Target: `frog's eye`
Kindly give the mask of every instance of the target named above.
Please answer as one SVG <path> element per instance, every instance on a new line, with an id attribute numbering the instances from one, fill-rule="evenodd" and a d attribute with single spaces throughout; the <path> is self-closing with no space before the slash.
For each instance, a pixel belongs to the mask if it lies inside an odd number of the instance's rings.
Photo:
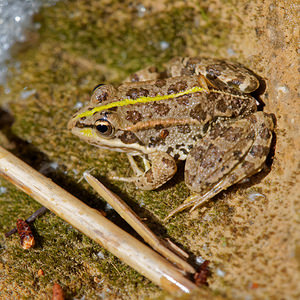
<path id="1" fill-rule="evenodd" d="M 93 92 L 99 87 L 105 85 L 103 84 L 98 84 L 98 85 L 94 87 Z"/>
<path id="2" fill-rule="evenodd" d="M 110 136 L 113 134 L 113 128 L 110 122 L 105 119 L 100 119 L 95 122 L 95 127 L 98 133 L 99 133 L 103 136 L 109 137 Z"/>

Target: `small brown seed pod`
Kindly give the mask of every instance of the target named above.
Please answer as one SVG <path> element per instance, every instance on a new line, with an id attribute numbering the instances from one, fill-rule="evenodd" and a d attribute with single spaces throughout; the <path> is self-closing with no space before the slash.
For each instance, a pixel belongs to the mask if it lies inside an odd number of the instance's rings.
<path id="1" fill-rule="evenodd" d="M 17 230 L 20 237 L 20 239 L 21 245 L 23 249 L 28 249 L 33 247 L 35 243 L 34 237 L 31 230 L 30 226 L 23 220 L 22 219 L 18 219 L 17 222 Z"/>
<path id="2" fill-rule="evenodd" d="M 57 283 L 54 283 L 53 288 L 53 293 L 52 300 L 64 300 L 63 290 L 61 286 Z"/>

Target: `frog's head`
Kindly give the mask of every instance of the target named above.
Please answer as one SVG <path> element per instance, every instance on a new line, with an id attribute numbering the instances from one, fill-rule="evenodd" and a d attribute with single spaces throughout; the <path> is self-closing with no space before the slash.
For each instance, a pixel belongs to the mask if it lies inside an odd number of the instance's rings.
<path id="1" fill-rule="evenodd" d="M 68 127 L 72 132 L 72 133 L 88 143 L 98 147 L 115 151 L 124 152 L 128 153 L 132 155 L 137 155 L 143 153 L 147 153 L 147 151 L 134 132 L 124 129 L 126 126 L 126 121 L 118 111 L 118 108 L 123 100 L 118 97 L 117 90 L 111 85 L 98 85 L 95 89 L 90 101 L 88 105 L 79 110 L 68 123 Z"/>

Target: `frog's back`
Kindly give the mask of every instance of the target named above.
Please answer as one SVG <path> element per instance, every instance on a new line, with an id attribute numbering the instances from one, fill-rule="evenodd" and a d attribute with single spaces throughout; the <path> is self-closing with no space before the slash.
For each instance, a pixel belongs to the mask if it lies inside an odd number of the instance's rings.
<path id="1" fill-rule="evenodd" d="M 120 118 L 123 130 L 134 133 L 145 147 L 154 151 L 159 151 L 166 152 L 175 158 L 184 160 L 196 141 L 200 139 L 205 135 L 211 124 L 219 118 L 235 118 L 256 111 L 256 100 L 247 94 L 243 94 L 233 89 L 226 88 L 218 89 L 210 87 L 210 90 L 204 89 L 199 82 L 199 76 L 181 76 L 166 79 L 162 79 L 154 81 L 138 82 L 121 85 L 118 89 L 116 106 L 112 109 Z"/>
<path id="2" fill-rule="evenodd" d="M 197 125 L 203 126 L 212 120 L 221 117 L 236 117 L 242 115 L 247 115 L 256 111 L 256 100 L 249 95 L 227 87 L 218 88 L 209 86 L 209 90 L 204 89 L 199 82 L 199 76 L 181 76 L 164 79 L 160 79 L 155 81 L 137 82 L 119 86 L 116 101 L 118 104 L 113 108 L 123 119 L 126 125 L 130 127 L 137 124 L 157 120 L 169 120 L 174 119 L 181 120 L 185 120 Z"/>

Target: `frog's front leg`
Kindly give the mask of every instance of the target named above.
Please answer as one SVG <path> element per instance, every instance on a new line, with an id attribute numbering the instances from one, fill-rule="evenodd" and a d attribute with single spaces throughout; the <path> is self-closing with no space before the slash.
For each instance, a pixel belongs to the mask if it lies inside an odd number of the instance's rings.
<path id="1" fill-rule="evenodd" d="M 145 172 L 141 171 L 137 165 L 132 157 L 128 155 L 129 161 L 134 172 L 136 176 L 128 178 L 119 178 L 115 177 L 115 179 L 126 181 L 134 182 L 139 189 L 146 190 L 151 190 L 155 189 L 159 187 L 165 183 L 174 176 L 177 170 L 177 166 L 175 160 L 171 156 L 166 153 L 162 152 L 154 152 L 156 153 L 149 154 L 147 158 L 143 157 L 145 168 Z"/>
<path id="2" fill-rule="evenodd" d="M 270 115 L 262 112 L 258 112 L 245 118 L 229 123 L 225 126 L 217 123 L 207 136 L 195 145 L 187 158 L 185 168 L 185 182 L 192 192 L 192 194 L 186 201 L 186 202 L 171 212 L 166 219 L 178 212 L 186 208 L 191 207 L 194 209 L 230 186 L 258 172 L 263 168 L 265 160 L 269 152 L 272 136 L 272 131 L 274 126 L 273 119 Z"/>
<path id="3" fill-rule="evenodd" d="M 256 90 L 259 86 L 259 82 L 257 78 L 254 73 L 241 65 L 241 64 L 232 62 L 225 60 L 203 57 L 177 57 L 169 62 L 166 66 L 167 76 L 172 77 L 186 75 L 203 75 L 213 85 L 219 86 L 220 88 L 224 85 L 229 87 L 234 88 L 244 93 L 250 93 Z"/>

